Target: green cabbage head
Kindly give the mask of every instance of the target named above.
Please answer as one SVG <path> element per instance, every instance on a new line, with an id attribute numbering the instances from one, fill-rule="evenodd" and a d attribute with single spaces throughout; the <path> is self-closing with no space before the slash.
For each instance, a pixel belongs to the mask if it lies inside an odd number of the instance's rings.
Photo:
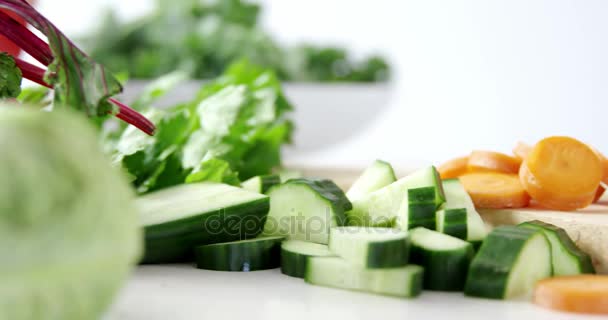
<path id="1" fill-rule="evenodd" d="M 0 319 L 14 320 L 31 319 L 83 320 L 100 318 L 140 257 L 142 237 L 138 226 L 132 191 L 120 172 L 112 168 L 109 161 L 100 150 L 95 132 L 81 115 L 55 111 L 51 113 L 34 110 L 23 106 L 0 104 Z"/>

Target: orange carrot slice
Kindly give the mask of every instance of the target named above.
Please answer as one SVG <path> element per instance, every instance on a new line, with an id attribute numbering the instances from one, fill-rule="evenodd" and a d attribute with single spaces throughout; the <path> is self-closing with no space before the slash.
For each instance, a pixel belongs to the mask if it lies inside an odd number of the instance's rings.
<path id="1" fill-rule="evenodd" d="M 575 276 L 568 276 L 545 279 L 538 282 L 535 288 L 533 300 L 535 304 L 547 308 L 569 312 L 595 314 L 608 314 L 608 276 L 602 275 L 577 275 Z"/>
<path id="2" fill-rule="evenodd" d="M 592 147 L 591 148 L 596 154 L 600 160 L 602 164 L 603 175 L 602 180 L 605 184 L 608 184 L 608 159 L 598 150 Z"/>
<path id="3" fill-rule="evenodd" d="M 469 155 L 468 170 L 471 172 L 498 172 L 514 174 L 518 172 L 521 162 L 522 161 L 518 159 L 505 154 L 489 151 L 474 151 Z"/>
<path id="4" fill-rule="evenodd" d="M 602 182 L 606 184 L 608 184 L 608 161 L 604 155 L 598 150 L 595 148 L 590 146 L 590 147 L 596 154 L 602 163 L 603 171 Z M 600 201 L 606 189 L 601 185 L 597 188 L 596 193 L 593 202 L 594 203 Z"/>
<path id="5" fill-rule="evenodd" d="M 595 203 L 601 200 L 602 197 L 606 190 L 601 184 L 596 191 L 596 193 L 594 197 L 593 203 Z"/>
<path id="6" fill-rule="evenodd" d="M 468 169 L 467 168 L 469 157 L 465 156 L 466 157 L 461 157 L 450 160 L 444 163 L 438 167 L 438 171 L 442 179 L 449 179 L 456 178 L 466 173 Z"/>
<path id="7" fill-rule="evenodd" d="M 525 207 L 529 204 L 530 198 L 521 185 L 517 175 L 492 172 L 486 172 L 484 173 L 471 173 L 464 175 L 459 178 L 465 189 L 468 192 L 477 208 L 491 208 L 495 209 L 504 208 L 518 208 Z"/>
<path id="8" fill-rule="evenodd" d="M 603 176 L 602 181 L 604 184 L 608 184 L 608 159 L 604 158 L 602 163 L 603 165 Z"/>
<path id="9" fill-rule="evenodd" d="M 518 142 L 514 149 L 513 150 L 513 154 L 514 154 L 516 158 L 520 159 L 520 161 L 523 161 L 528 155 L 532 149 L 532 146 L 522 142 Z"/>
<path id="10" fill-rule="evenodd" d="M 519 174 L 522 185 L 529 195 L 541 205 L 548 208 L 560 210 L 573 210 L 586 207 L 593 202 L 603 173 L 602 164 L 600 160 L 593 150 L 585 144 L 573 138 L 556 136 L 543 139 L 535 145 L 530 153 L 521 166 Z"/>

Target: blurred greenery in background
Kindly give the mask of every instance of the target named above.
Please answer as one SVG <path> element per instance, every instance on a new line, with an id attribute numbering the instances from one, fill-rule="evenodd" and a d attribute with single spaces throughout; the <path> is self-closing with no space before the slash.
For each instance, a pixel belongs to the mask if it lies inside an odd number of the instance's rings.
<path id="1" fill-rule="evenodd" d="M 373 56 L 357 61 L 351 58 L 345 49 L 336 47 L 321 47 L 310 45 L 302 45 L 291 48 L 283 47 L 274 41 L 271 35 L 257 25 L 261 9 L 258 4 L 240 0 L 157 0 L 156 11 L 133 22 L 121 23 L 114 12 L 109 12 L 98 29 L 82 40 L 92 56 L 115 72 L 128 72 L 131 78 L 154 78 L 175 70 L 188 71 L 193 78 L 211 78 L 221 74 L 232 61 L 244 58 L 263 67 L 274 69 L 282 80 L 309 82 L 369 82 L 386 81 L 389 76 L 389 65 L 381 56 Z"/>

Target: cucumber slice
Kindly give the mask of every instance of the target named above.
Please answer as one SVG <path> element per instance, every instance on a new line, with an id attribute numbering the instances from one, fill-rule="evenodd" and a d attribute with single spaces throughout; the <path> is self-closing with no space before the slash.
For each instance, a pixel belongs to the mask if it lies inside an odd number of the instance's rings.
<path id="1" fill-rule="evenodd" d="M 304 177 L 303 173 L 297 170 L 289 169 L 283 169 L 278 172 L 281 182 L 285 182 L 292 179 L 297 179 L 302 178 Z"/>
<path id="2" fill-rule="evenodd" d="M 273 186 L 281 183 L 281 178 L 277 175 L 264 175 L 260 176 L 253 177 L 245 181 L 241 185 L 241 187 L 250 191 L 260 193 L 264 193 Z"/>
<path id="3" fill-rule="evenodd" d="M 450 291 L 462 291 L 464 287 L 469 265 L 474 255 L 474 251 L 471 244 L 463 240 L 435 231 L 423 228 L 416 228 L 409 231 L 411 243 L 411 253 L 410 262 L 421 266 L 425 269 L 424 278 L 424 288 L 429 290 Z"/>
<path id="4" fill-rule="evenodd" d="M 552 272 L 551 259 L 551 247 L 543 232 L 529 228 L 521 228 L 513 226 L 503 226 L 494 229 L 485 239 L 479 251 L 471 263 L 464 291 L 466 295 L 494 299 L 507 299 L 530 294 L 537 281 L 551 276 Z"/>
<path id="5" fill-rule="evenodd" d="M 195 256 L 197 268 L 201 269 L 221 271 L 241 271 L 245 272 L 278 268 L 280 265 L 280 246 L 285 237 L 262 237 L 260 238 L 199 246 L 195 248 Z"/>
<path id="6" fill-rule="evenodd" d="M 353 210 L 348 213 L 348 224 L 354 226 L 391 226 L 395 225 L 402 204 L 407 195 L 407 190 L 410 189 L 428 187 L 434 187 L 434 200 L 435 208 L 439 207 L 445 200 L 445 196 L 443 192 L 443 188 L 436 169 L 432 166 L 427 168 L 419 170 L 382 188 L 353 201 Z"/>
<path id="7" fill-rule="evenodd" d="M 380 160 L 376 160 L 371 166 L 367 168 L 357 180 L 353 184 L 346 194 L 351 201 L 358 199 L 370 193 L 388 185 L 396 181 L 396 177 L 392 166 L 387 162 Z"/>
<path id="8" fill-rule="evenodd" d="M 476 210 L 474 205 L 470 197 L 458 179 L 448 179 L 443 181 L 443 186 L 447 200 L 442 209 L 466 209 L 467 213 L 467 236 L 466 240 L 470 242 L 478 242 L 483 240 L 487 234 L 487 230 L 485 224 Z"/>
<path id="9" fill-rule="evenodd" d="M 406 230 L 418 227 L 422 227 L 434 229 L 436 224 L 435 220 L 436 210 L 437 209 L 435 201 L 435 187 L 424 187 L 422 188 L 416 188 L 407 190 L 405 199 L 403 199 L 396 222 L 396 227 Z"/>
<path id="10" fill-rule="evenodd" d="M 391 268 L 404 266 L 408 264 L 409 248 L 409 244 L 406 232 L 395 229 L 388 228 L 356 227 L 340 227 L 332 228 L 330 232 L 329 245 L 329 250 L 347 261 L 351 264 L 363 268 Z"/>
<path id="11" fill-rule="evenodd" d="M 442 233 L 461 239 L 467 240 L 467 210 L 463 208 L 458 209 L 444 209 L 436 211 L 436 223 L 435 230 Z"/>
<path id="12" fill-rule="evenodd" d="M 198 245 L 208 244 L 254 238 L 261 232 L 269 209 L 269 197 L 261 194 L 248 191 L 238 187 L 215 183 L 195 183 L 176 186 L 147 194 L 138 198 L 137 203 L 140 210 L 140 222 L 145 232 L 145 253 L 142 263 L 163 263 L 183 261 L 192 258 L 193 248 Z"/>
<path id="13" fill-rule="evenodd" d="M 399 297 L 416 297 L 421 293 L 423 277 L 423 268 L 419 266 L 411 265 L 396 268 L 384 269 L 361 269 L 338 257 L 312 257 L 308 259 L 305 280 L 308 283 L 316 285 L 366 292 Z"/>
<path id="14" fill-rule="evenodd" d="M 524 222 L 518 226 L 542 231 L 551 244 L 552 256 L 552 263 L 554 275 L 558 276 L 591 273 L 595 273 L 591 258 L 584 252 L 580 250 L 567 234 L 565 230 L 554 225 L 535 220 L 537 221 Z"/>
<path id="15" fill-rule="evenodd" d="M 285 183 L 271 188 L 268 193 L 270 197 L 270 212 L 263 231 L 263 236 L 285 236 L 291 239 L 327 244 L 331 227 L 344 225 L 346 219 L 344 212 L 351 208 L 351 204 L 342 191 L 330 180 L 300 179 L 291 179 Z"/>
<path id="16" fill-rule="evenodd" d="M 318 244 L 314 243 L 297 240 L 287 240 L 282 243 L 281 248 L 281 272 L 286 275 L 299 278 L 304 278 L 306 267 L 306 262 L 309 257 L 321 256 L 321 257 L 334 255 L 329 249 L 327 245 Z"/>

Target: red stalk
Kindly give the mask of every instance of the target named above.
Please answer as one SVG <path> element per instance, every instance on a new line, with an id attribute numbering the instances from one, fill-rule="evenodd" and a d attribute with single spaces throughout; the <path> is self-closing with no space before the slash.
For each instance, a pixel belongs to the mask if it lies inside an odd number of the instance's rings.
<path id="1" fill-rule="evenodd" d="M 119 107 L 119 112 L 114 116 L 136 127 L 148 135 L 153 135 L 155 131 L 155 125 L 149 120 L 133 109 L 119 101 L 113 98 L 109 98 L 108 101 L 113 104 Z M 18 58 L 15 58 L 15 62 L 22 72 L 23 77 L 48 88 L 52 89 L 53 87 L 44 81 L 45 70 L 22 60 Z"/>
<path id="2" fill-rule="evenodd" d="M 53 87 L 45 82 L 44 79 L 45 70 L 36 66 L 26 62 L 18 58 L 14 58 L 15 62 L 17 66 L 22 72 L 23 77 L 48 88 L 53 90 Z"/>
<path id="3" fill-rule="evenodd" d="M 8 39 L 30 55 L 35 59 L 47 67 L 53 60 L 53 56 L 50 48 L 47 43 L 38 37 L 26 27 L 16 20 L 4 12 L 0 11 L 0 32 Z"/>
<path id="4" fill-rule="evenodd" d="M 41 63 L 46 66 L 53 62 L 54 58 L 52 51 L 49 45 L 37 36 L 26 27 L 6 13 L 0 11 L 0 33 Z M 119 107 L 119 112 L 114 116 L 138 128 L 149 135 L 153 135 L 155 130 L 155 125 L 142 115 L 126 105 L 110 97 L 107 101 Z M 44 81 L 45 70 L 30 64 L 19 59 L 15 59 L 18 66 L 22 71 L 23 76 L 28 79 L 39 84 L 52 89 L 50 85 Z M 54 28 L 52 24 L 42 16 L 38 16 L 37 19 L 26 19 L 39 30 Z M 24 2 L 20 4 L 14 2 L 9 4 L 8 8 L 21 14 L 29 9 L 33 10 L 25 0 L 20 0 Z"/>

